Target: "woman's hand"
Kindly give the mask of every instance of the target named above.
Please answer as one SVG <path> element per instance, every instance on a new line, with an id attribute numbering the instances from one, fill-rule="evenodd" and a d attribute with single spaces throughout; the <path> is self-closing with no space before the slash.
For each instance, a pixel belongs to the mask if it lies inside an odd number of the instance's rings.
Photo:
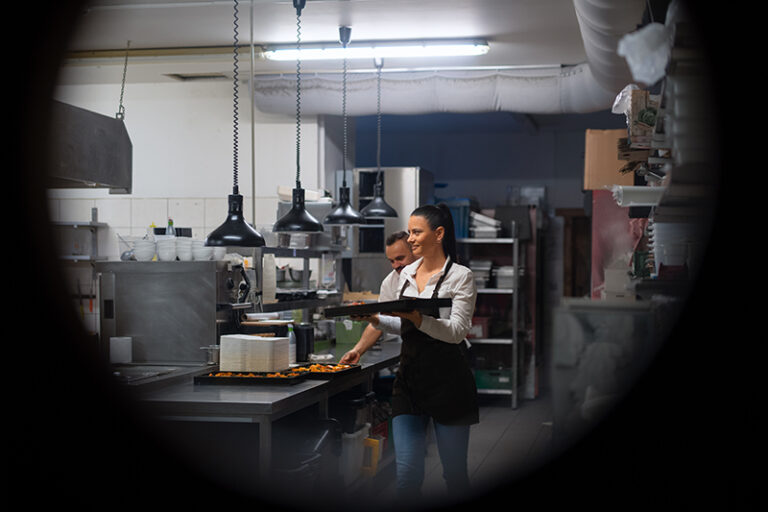
<path id="1" fill-rule="evenodd" d="M 357 364 L 361 356 L 361 355 L 356 349 L 352 349 L 344 354 L 340 360 L 339 359 L 339 364 Z"/>
<path id="2" fill-rule="evenodd" d="M 422 321 L 422 316 L 419 310 L 416 310 L 408 312 L 391 312 L 392 316 L 396 316 L 411 321 L 418 329 L 421 325 Z"/>

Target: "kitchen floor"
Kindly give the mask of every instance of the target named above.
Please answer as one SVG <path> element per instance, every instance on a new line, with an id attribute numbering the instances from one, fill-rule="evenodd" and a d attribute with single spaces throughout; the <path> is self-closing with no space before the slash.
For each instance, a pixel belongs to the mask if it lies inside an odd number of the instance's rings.
<path id="1" fill-rule="evenodd" d="M 523 473 L 533 464 L 547 456 L 552 437 L 552 410 L 549 398 L 544 395 L 532 400 L 519 400 L 517 409 L 511 409 L 509 397 L 482 395 L 480 407 L 480 422 L 471 428 L 468 458 L 468 468 L 473 489 L 481 493 L 498 482 L 499 478 L 506 480 L 518 473 Z M 446 495 L 446 489 L 442 474 L 442 468 L 433 434 L 430 432 L 425 465 L 425 481 L 423 487 L 423 494 L 426 501 L 438 500 Z M 379 494 L 382 500 L 395 499 L 394 468 L 389 471 L 392 476 Z"/>

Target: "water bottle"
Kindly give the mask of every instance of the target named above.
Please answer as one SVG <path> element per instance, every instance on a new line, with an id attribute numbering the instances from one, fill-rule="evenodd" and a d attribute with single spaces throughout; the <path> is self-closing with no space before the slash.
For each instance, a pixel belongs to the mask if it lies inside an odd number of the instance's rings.
<path id="1" fill-rule="evenodd" d="M 173 224 L 173 221 L 170 217 L 168 220 L 168 225 L 166 229 L 166 235 L 169 236 L 175 236 L 175 232 Z"/>
<path id="2" fill-rule="evenodd" d="M 296 364 L 296 337 L 293 329 L 293 325 L 288 325 L 289 349 L 289 364 Z"/>

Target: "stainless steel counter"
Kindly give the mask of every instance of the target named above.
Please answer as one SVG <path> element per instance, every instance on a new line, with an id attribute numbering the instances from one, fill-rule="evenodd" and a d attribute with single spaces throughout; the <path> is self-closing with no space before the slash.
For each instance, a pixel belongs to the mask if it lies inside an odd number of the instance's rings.
<path id="1" fill-rule="evenodd" d="M 137 396 L 146 411 L 159 419 L 168 421 L 224 423 L 228 424 L 253 425 L 258 431 L 258 471 L 261 476 L 268 475 L 271 464 L 271 454 L 272 422 L 311 405 L 318 405 L 321 417 L 327 417 L 329 397 L 360 384 L 370 390 L 375 373 L 379 370 L 396 364 L 399 359 L 401 342 L 399 338 L 394 341 L 382 341 L 380 350 L 371 350 L 361 357 L 361 371 L 355 372 L 328 380 L 306 380 L 293 385 L 195 385 L 191 374 L 182 381 L 176 380 L 163 387 L 140 391 Z M 331 349 L 335 362 L 343 354 Z M 243 454 L 249 449 L 244 446 Z"/>

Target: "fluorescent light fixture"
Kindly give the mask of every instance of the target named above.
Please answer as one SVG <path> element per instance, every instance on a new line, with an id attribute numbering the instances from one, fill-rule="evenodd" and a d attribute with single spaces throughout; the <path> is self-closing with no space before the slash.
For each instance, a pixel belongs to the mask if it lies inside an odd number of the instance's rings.
<path id="1" fill-rule="evenodd" d="M 488 42 L 479 40 L 432 40 L 430 41 L 379 41 L 350 43 L 346 48 L 338 46 L 338 42 L 313 44 L 302 44 L 301 49 L 287 45 L 268 46 L 263 54 L 265 58 L 278 61 L 313 60 L 353 59 L 449 57 L 458 56 L 476 56 L 486 54 L 489 49 Z"/>

